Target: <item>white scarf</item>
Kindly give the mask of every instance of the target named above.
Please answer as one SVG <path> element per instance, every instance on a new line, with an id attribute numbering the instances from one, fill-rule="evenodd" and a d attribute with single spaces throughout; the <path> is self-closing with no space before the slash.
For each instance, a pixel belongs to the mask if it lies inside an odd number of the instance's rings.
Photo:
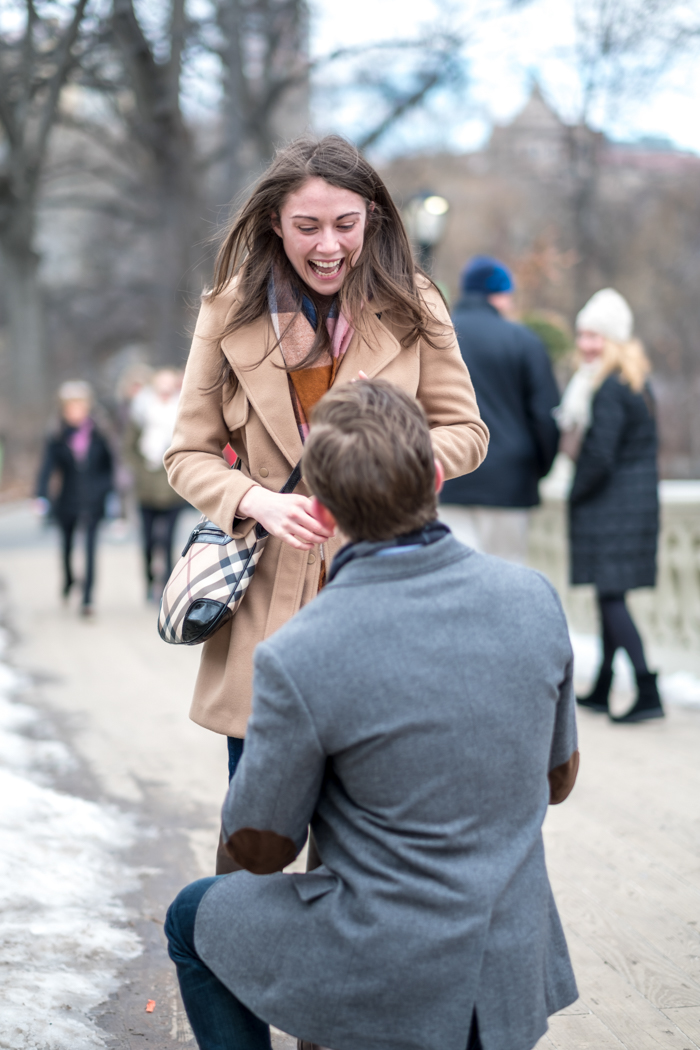
<path id="1" fill-rule="evenodd" d="M 175 426 L 179 397 L 179 393 L 165 401 L 147 386 L 137 394 L 132 403 L 132 417 L 141 430 L 138 445 L 139 451 L 144 458 L 146 469 L 155 473 L 163 468 L 163 457 L 171 443 Z"/>
<path id="2" fill-rule="evenodd" d="M 561 431 L 571 431 L 576 429 L 587 430 L 591 423 L 591 408 L 596 389 L 596 380 L 598 376 L 600 366 L 600 362 L 582 363 L 570 380 L 564 392 L 560 405 L 554 411 L 554 415 Z"/>

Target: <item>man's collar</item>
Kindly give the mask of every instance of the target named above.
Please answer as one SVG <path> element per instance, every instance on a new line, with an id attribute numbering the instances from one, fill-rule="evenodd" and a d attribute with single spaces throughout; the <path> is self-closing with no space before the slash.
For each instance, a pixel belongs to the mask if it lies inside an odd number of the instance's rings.
<path id="1" fill-rule="evenodd" d="M 328 575 L 327 582 L 332 581 L 342 567 L 351 561 L 373 555 L 383 550 L 405 546 L 425 546 L 437 542 L 450 533 L 448 526 L 436 519 L 419 530 L 408 533 L 383 541 L 367 541 L 351 542 L 342 547 L 334 557 Z"/>
<path id="2" fill-rule="evenodd" d="M 486 293 L 475 291 L 466 291 L 461 293 L 460 297 L 454 306 L 453 311 L 472 309 L 484 309 L 493 312 L 500 317 L 499 311 L 489 302 Z"/>

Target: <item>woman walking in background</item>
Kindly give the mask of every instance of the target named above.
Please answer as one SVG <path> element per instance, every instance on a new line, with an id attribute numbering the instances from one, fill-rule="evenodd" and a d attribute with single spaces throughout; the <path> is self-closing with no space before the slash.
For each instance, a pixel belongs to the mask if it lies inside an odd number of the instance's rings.
<path id="1" fill-rule="evenodd" d="M 213 289 L 204 298 L 186 370 L 174 440 L 165 458 L 172 487 L 227 533 L 242 537 L 258 521 L 271 535 L 236 616 L 205 642 L 191 714 L 194 721 L 228 737 L 231 775 L 240 756 L 251 705 L 253 652 L 257 643 L 281 626 L 317 593 L 340 542 L 314 515 L 302 481 L 291 495 L 279 492 L 300 459 L 313 406 L 333 384 L 349 382 L 361 373 L 384 377 L 419 399 L 428 416 L 435 452 L 449 478 L 475 469 L 484 458 L 488 437 L 442 296 L 430 280 L 416 268 L 401 217 L 379 175 L 351 143 L 330 135 L 318 141 L 298 140 L 280 151 L 227 232 L 217 263 Z M 239 457 L 242 470 L 229 470 L 221 454 L 228 442 Z M 216 871 L 232 870 L 226 854 L 220 850 Z"/>
<path id="2" fill-rule="evenodd" d="M 95 553 L 98 529 L 105 512 L 105 500 L 112 486 L 113 460 L 107 441 L 97 428 L 91 414 L 93 397 L 90 385 L 80 380 L 63 383 L 58 392 L 61 420 L 59 432 L 48 439 L 37 484 L 37 503 L 39 512 L 45 514 L 50 510 L 62 533 L 63 575 L 62 597 L 67 601 L 75 580 L 72 568 L 72 551 L 76 529 L 79 525 L 85 528 L 85 562 L 81 614 L 87 617 L 93 614 L 92 595 L 95 572 Z M 55 474 L 61 475 L 56 498 L 49 499 L 50 482 Z"/>
<path id="3" fill-rule="evenodd" d="M 580 443 L 574 480 L 569 499 L 571 578 L 572 584 L 595 584 L 601 623 L 603 658 L 596 683 L 590 695 L 577 701 L 583 706 L 606 713 L 613 676 L 613 658 L 618 648 L 626 649 L 636 674 L 637 697 L 627 714 L 612 719 L 617 722 L 637 722 L 664 716 L 654 673 L 648 670 L 642 640 L 626 605 L 626 593 L 635 588 L 655 586 L 659 518 L 657 464 L 657 438 L 652 395 L 646 380 L 651 368 L 640 342 L 633 338 L 633 315 L 626 301 L 614 289 L 604 289 L 596 293 L 577 316 L 577 345 L 583 364 L 568 386 L 558 413 L 558 423 L 566 435 L 562 446 L 575 454 Z"/>
<path id="4" fill-rule="evenodd" d="M 159 599 L 165 582 L 171 574 L 173 561 L 172 546 L 177 519 L 185 504 L 179 495 L 171 488 L 163 462 L 163 455 L 171 443 L 176 419 L 181 381 L 180 374 L 171 369 L 161 369 L 136 395 L 131 404 L 131 422 L 125 438 L 124 453 L 127 462 L 134 472 L 135 488 L 141 519 L 147 600 Z M 156 581 L 153 566 L 153 555 L 158 547 L 163 553 L 163 578 Z"/>

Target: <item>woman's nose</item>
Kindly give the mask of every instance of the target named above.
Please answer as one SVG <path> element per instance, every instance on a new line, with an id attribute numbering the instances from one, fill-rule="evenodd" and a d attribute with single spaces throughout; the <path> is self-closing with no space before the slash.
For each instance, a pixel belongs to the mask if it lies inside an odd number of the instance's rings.
<path id="1" fill-rule="evenodd" d="M 329 254 L 339 250 L 339 242 L 337 234 L 333 227 L 323 228 L 316 246 L 317 251 Z"/>

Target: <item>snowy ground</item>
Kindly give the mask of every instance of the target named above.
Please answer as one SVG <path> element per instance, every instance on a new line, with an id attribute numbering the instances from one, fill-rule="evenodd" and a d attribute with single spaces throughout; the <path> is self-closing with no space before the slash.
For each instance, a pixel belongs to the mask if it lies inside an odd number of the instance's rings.
<path id="1" fill-rule="evenodd" d="M 42 738 L 41 714 L 20 699 L 29 684 L 1 658 L 8 638 L 0 634 L 0 1001 L 0 1047 L 21 1050 L 82 1050 L 106 1045 L 88 1014 L 116 989 L 118 968 L 141 953 L 141 942 L 129 926 L 130 916 L 119 898 L 137 886 L 138 873 L 126 867 L 119 854 L 133 843 L 137 832 L 132 818 L 113 808 L 57 791 L 51 785 L 54 776 L 69 771 L 75 760 L 62 743 Z"/>

